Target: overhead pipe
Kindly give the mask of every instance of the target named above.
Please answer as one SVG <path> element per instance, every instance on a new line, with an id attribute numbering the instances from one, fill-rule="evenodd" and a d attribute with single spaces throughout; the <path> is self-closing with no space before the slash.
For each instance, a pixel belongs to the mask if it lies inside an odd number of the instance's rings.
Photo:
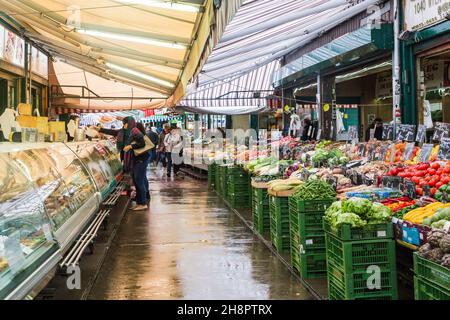
<path id="1" fill-rule="evenodd" d="M 279 19 L 275 19 L 262 23 L 256 25 L 237 32 L 231 33 L 222 37 L 220 41 L 222 42 L 226 42 L 249 35 L 255 33 L 256 33 L 275 27 L 279 26 L 283 24 L 297 20 L 313 14 L 319 13 L 333 8 L 341 6 L 345 4 L 349 4 L 350 0 L 333 0 L 326 3 L 313 8 L 300 10 L 283 16 Z"/>
<path id="2" fill-rule="evenodd" d="M 207 63 L 204 68 L 204 72 L 210 72 L 218 70 L 225 67 L 229 68 L 229 66 L 250 60 L 259 58 L 277 51 L 293 50 L 304 44 L 305 39 L 310 39 L 309 35 L 319 35 L 328 29 L 332 28 L 359 13 L 365 10 L 372 5 L 379 2 L 381 0 L 367 0 L 340 13 L 336 14 L 336 17 L 332 17 L 334 22 L 330 24 L 326 21 L 320 21 L 306 28 L 299 30 L 296 34 L 304 35 L 299 38 L 291 39 L 276 47 L 270 47 L 267 46 L 275 40 L 273 38 L 268 41 L 263 41 L 264 43 L 260 45 L 260 43 L 253 46 L 257 48 L 266 47 L 269 47 L 264 51 L 258 52 L 252 55 L 243 56 L 237 59 L 232 59 L 232 61 L 222 61 L 225 59 L 221 59 L 221 63 L 214 66 L 214 64 L 210 65 Z M 244 47 L 243 49 L 238 50 L 238 53 L 232 52 L 232 56 L 228 57 L 231 58 L 243 53 L 239 51 L 247 51 Z M 281 37 L 281 41 L 285 38 L 291 35 L 286 35 L 288 36 Z M 309 33 L 309 30 L 314 30 L 314 33 Z M 277 43 L 280 40 L 276 39 Z"/>
<path id="3" fill-rule="evenodd" d="M 314 39 L 319 36 L 323 33 L 335 27 L 344 21 L 362 11 L 370 6 L 380 2 L 380 0 L 367 0 L 361 4 L 367 5 L 364 7 L 359 7 L 359 4 L 353 7 L 349 8 L 347 12 L 350 16 L 335 21 L 330 24 L 313 33 L 308 35 L 302 39 L 295 39 L 288 43 L 291 45 L 283 45 L 278 53 L 269 54 L 280 48 L 272 48 L 268 53 L 255 55 L 254 59 L 263 57 L 268 55 L 270 56 L 260 61 L 253 64 L 253 66 L 238 70 L 240 71 L 236 73 L 231 72 L 225 73 L 220 73 L 217 78 L 222 79 L 230 77 L 237 77 L 249 71 L 256 69 L 265 64 L 282 57 L 290 52 Z M 220 68 L 216 68 L 216 70 L 221 70 L 225 68 L 229 69 L 230 66 L 241 62 L 248 61 L 248 57 L 245 59 L 238 59 L 238 62 L 230 61 L 225 65 Z M 211 70 L 205 70 L 205 73 L 213 71 Z M 202 84 L 214 82 L 215 81 L 210 81 Z M 355 11 L 355 8 L 360 9 Z"/>

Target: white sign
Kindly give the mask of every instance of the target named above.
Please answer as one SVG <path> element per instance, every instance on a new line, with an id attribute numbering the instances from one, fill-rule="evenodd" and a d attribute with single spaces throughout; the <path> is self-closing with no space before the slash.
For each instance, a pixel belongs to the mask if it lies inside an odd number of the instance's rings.
<path id="1" fill-rule="evenodd" d="M 429 27 L 442 21 L 446 19 L 446 15 L 450 13 L 450 0 L 405 0 L 404 5 L 405 18 L 406 30 L 411 31 L 415 31 Z"/>
<path id="2" fill-rule="evenodd" d="M 388 71 L 377 74 L 376 83 L 376 98 L 392 97 L 392 72 Z"/>
<path id="3" fill-rule="evenodd" d="M 19 66 L 23 68 L 25 61 L 24 57 L 25 43 L 23 39 L 22 39 L 12 32 L 6 29 L 5 33 L 4 42 L 3 59 L 15 65 Z"/>
<path id="4" fill-rule="evenodd" d="M 32 72 L 46 78 L 48 77 L 48 57 L 43 53 L 37 49 L 33 47 L 32 48 L 32 55 L 31 68 Z"/>
<path id="5" fill-rule="evenodd" d="M 427 63 L 423 65 L 424 77 L 424 82 L 426 90 L 443 88 L 444 74 L 444 62 L 442 61 L 433 61 L 431 60 L 426 62 Z"/>

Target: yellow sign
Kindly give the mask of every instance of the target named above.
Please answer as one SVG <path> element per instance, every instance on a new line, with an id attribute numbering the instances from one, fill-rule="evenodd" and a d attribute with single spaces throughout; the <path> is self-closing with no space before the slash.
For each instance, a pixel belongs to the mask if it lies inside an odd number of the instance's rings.
<path id="1" fill-rule="evenodd" d="M 346 112 L 344 115 L 345 120 L 346 119 L 348 119 L 348 114 Z"/>
<path id="2" fill-rule="evenodd" d="M 330 109 L 330 105 L 328 104 L 324 104 L 323 108 L 324 112 L 328 112 Z"/>
<path id="3" fill-rule="evenodd" d="M 284 109 L 287 113 L 288 112 L 290 108 L 289 105 L 285 105 Z"/>

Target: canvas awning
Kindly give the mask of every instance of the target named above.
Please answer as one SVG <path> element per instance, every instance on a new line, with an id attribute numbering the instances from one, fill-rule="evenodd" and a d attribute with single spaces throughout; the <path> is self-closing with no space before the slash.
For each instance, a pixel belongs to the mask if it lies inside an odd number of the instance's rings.
<path id="1" fill-rule="evenodd" d="M 124 83 L 136 91 L 143 90 L 151 97 L 163 97 L 166 105 L 172 105 L 184 95 L 185 87 L 209 52 L 214 44 L 210 39 L 218 37 L 229 19 L 240 5 L 241 1 L 233 0 L 228 6 L 225 1 L 217 12 L 213 0 L 102 0 L 98 1 L 80 0 L 0 0 L 0 5 L 9 18 L 23 26 L 23 35 L 60 60 L 55 64 L 56 75 L 60 85 L 83 85 L 88 81 L 92 85 L 93 76 L 111 80 L 110 89 L 115 87 L 114 81 Z M 65 68 L 60 61 L 89 73 L 87 81 L 67 83 L 68 77 L 59 71 Z M 79 105 L 80 109 L 88 106 L 81 98 Z M 124 90 L 122 85 L 119 90 Z"/>
<path id="2" fill-rule="evenodd" d="M 324 33 L 355 15 L 365 11 L 372 5 L 378 4 L 379 0 L 366 0 L 360 1 L 342 0 L 245 0 L 233 19 L 228 25 L 219 43 L 214 49 L 196 79 L 195 85 L 178 105 L 185 106 L 203 108 L 222 106 L 240 106 L 257 107 L 262 105 L 267 99 L 254 98 L 250 100 L 248 94 L 262 97 L 257 92 L 264 92 L 270 96 L 269 90 L 273 90 L 272 84 L 274 70 L 279 66 L 279 60 L 292 51 L 310 42 Z M 245 104 L 242 100 L 242 96 L 246 97 Z"/>

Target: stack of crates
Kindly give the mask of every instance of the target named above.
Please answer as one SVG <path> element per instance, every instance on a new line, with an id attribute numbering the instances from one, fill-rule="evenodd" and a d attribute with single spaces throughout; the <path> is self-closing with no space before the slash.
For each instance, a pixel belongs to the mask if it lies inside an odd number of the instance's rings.
<path id="1" fill-rule="evenodd" d="M 215 163 L 213 163 L 208 165 L 208 185 L 209 189 L 215 189 L 216 177 L 216 167 L 217 167 Z"/>
<path id="2" fill-rule="evenodd" d="M 289 204 L 290 241 L 291 245 L 291 263 L 293 267 L 300 275 L 303 279 L 322 278 L 326 278 L 327 274 L 326 258 L 325 237 L 322 220 L 326 210 L 335 200 L 298 200 L 293 197 L 289 197 Z"/>
<path id="3" fill-rule="evenodd" d="M 248 174 L 244 171 L 242 167 L 238 166 L 230 166 L 227 170 L 226 176 L 227 184 L 226 191 L 227 189 L 227 200 L 229 204 L 232 208 L 248 208 L 250 203 L 251 203 L 250 198 L 251 197 L 249 180 L 250 181 Z"/>
<path id="4" fill-rule="evenodd" d="M 214 188 L 217 193 L 217 194 L 221 195 L 221 172 L 222 174 L 221 166 L 216 164 L 215 179 L 215 181 Z"/>
<path id="5" fill-rule="evenodd" d="M 328 222 L 324 218 L 324 224 L 326 248 L 328 287 L 328 295 L 330 300 L 394 300 L 398 299 L 395 244 L 393 237 L 393 226 L 391 222 L 383 224 L 372 224 L 362 228 L 353 228 L 349 225 L 344 225 L 338 230 L 332 229 Z"/>
<path id="6" fill-rule="evenodd" d="M 252 210 L 253 226 L 254 230 L 261 234 L 261 235 L 270 230 L 270 223 L 269 200 L 269 196 L 266 188 L 256 188 L 252 187 Z"/>
<path id="7" fill-rule="evenodd" d="M 226 199 L 227 189 L 227 166 L 223 164 L 216 166 L 216 174 L 215 185 L 215 189 L 220 196 L 224 199 Z"/>
<path id="8" fill-rule="evenodd" d="M 269 196 L 270 227 L 271 241 L 273 245 L 276 249 L 278 253 L 286 251 L 290 249 L 290 238 L 289 215 L 289 204 L 288 197 L 278 197 L 270 195 Z"/>
<path id="9" fill-rule="evenodd" d="M 423 258 L 416 252 L 414 255 L 414 277 L 415 299 L 418 300 L 450 300 L 450 269 L 432 261 Z"/>

